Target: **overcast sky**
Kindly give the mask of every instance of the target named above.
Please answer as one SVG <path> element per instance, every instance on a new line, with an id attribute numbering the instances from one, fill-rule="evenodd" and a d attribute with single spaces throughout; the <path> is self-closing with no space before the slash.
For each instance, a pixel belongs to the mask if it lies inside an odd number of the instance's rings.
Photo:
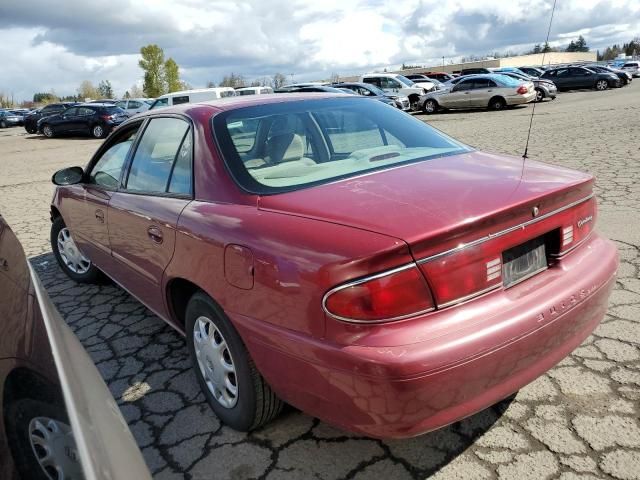
<path id="1" fill-rule="evenodd" d="M 282 72 L 298 81 L 328 77 L 333 73 L 346 75 L 403 63 L 435 64 L 443 57 L 454 58 L 471 54 L 482 55 L 495 51 L 522 51 L 544 41 L 553 0 L 512 0 L 508 2 L 492 0 L 317 0 L 311 1 L 289 0 L 224 1 L 212 0 L 113 0 L 106 2 L 79 0 L 24 0 L 14 1 L 0 0 L 0 92 L 14 95 L 16 100 L 30 99 L 34 92 L 55 90 L 58 95 L 74 94 L 82 80 L 111 80 L 118 97 L 134 83 L 141 84 L 141 70 L 137 67 L 140 46 L 155 42 L 180 65 L 182 78 L 195 87 L 203 87 L 209 79 L 219 83 L 223 75 L 232 71 L 249 80 Z M 552 45 L 565 45 L 582 34 L 593 49 L 627 41 L 640 34 L 640 0 L 558 0 L 550 40 Z"/>

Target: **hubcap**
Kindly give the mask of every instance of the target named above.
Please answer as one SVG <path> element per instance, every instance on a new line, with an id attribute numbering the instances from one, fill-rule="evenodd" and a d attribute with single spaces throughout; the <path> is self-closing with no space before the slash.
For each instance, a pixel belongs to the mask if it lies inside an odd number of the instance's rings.
<path id="1" fill-rule="evenodd" d="M 65 226 L 58 234 L 57 241 L 58 251 L 66 267 L 73 272 L 79 274 L 83 274 L 87 272 L 91 266 L 91 262 L 80 252 L 71 236 L 69 230 Z"/>
<path id="2" fill-rule="evenodd" d="M 51 136 L 52 131 L 50 126 L 45 126 L 43 132 L 45 135 L 46 136 Z"/>
<path id="3" fill-rule="evenodd" d="M 426 107 L 427 112 L 433 112 L 435 110 L 435 106 L 434 106 L 433 102 L 427 102 Z"/>
<path id="4" fill-rule="evenodd" d="M 604 81 L 600 81 L 599 83 L 598 81 L 598 88 L 599 90 L 603 90 L 606 89 L 607 85 L 608 84 Z"/>
<path id="5" fill-rule="evenodd" d="M 69 426 L 62 422 L 46 417 L 37 417 L 32 419 L 29 425 L 29 438 L 33 452 L 39 464 L 50 480 L 80 479 L 84 478 L 72 430 Z"/>
<path id="6" fill-rule="evenodd" d="M 536 99 L 537 101 L 541 101 L 543 98 L 543 93 L 541 91 L 537 91 L 536 95 Z"/>
<path id="7" fill-rule="evenodd" d="M 238 397 L 238 388 L 236 370 L 230 351 L 225 340 L 220 331 L 209 318 L 202 316 L 195 321 L 193 334 L 194 338 L 194 348 L 199 368 L 209 390 L 219 404 L 226 408 L 232 408 L 236 405 Z"/>
<path id="8" fill-rule="evenodd" d="M 95 127 L 94 128 L 94 135 L 97 137 L 101 137 L 103 133 L 103 131 L 102 127 L 98 126 L 97 126 Z"/>

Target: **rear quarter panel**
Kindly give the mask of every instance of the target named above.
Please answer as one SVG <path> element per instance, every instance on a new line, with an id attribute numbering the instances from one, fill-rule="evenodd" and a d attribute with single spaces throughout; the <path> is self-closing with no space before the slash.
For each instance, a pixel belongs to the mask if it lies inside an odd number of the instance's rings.
<path id="1" fill-rule="evenodd" d="M 399 239 L 336 224 L 279 213 L 259 211 L 256 207 L 194 201 L 185 208 L 179 221 L 175 255 L 165 274 L 165 287 L 173 278 L 184 278 L 196 284 L 214 299 L 227 313 L 238 314 L 318 337 L 324 336 L 325 320 L 321 298 L 331 288 L 346 281 L 403 264 L 412 260 L 407 244 Z M 225 279 L 224 264 L 224 248 L 230 244 L 241 245 L 251 250 L 254 261 L 253 265 L 254 285 L 250 290 L 234 287 Z"/>

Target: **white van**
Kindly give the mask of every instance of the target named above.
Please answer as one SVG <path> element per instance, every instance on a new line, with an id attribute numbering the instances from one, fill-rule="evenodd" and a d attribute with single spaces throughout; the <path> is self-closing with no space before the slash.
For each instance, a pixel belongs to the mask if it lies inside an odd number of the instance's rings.
<path id="1" fill-rule="evenodd" d="M 275 93 L 271 87 L 263 86 L 253 86 L 251 87 L 245 87 L 236 89 L 236 94 L 240 96 L 249 95 L 270 94 Z"/>
<path id="2" fill-rule="evenodd" d="M 199 102 L 234 96 L 237 94 L 234 89 L 230 87 L 217 87 L 215 88 L 211 88 L 190 90 L 174 92 L 163 95 L 157 98 L 154 103 L 150 106 L 149 110 L 181 104 Z"/>
<path id="3" fill-rule="evenodd" d="M 399 74 L 389 73 L 372 73 L 363 75 L 359 81 L 363 83 L 373 84 L 387 93 L 404 96 L 408 97 L 412 108 L 415 109 L 421 96 L 435 89 L 435 84 L 431 82 L 424 82 L 416 83 Z"/>

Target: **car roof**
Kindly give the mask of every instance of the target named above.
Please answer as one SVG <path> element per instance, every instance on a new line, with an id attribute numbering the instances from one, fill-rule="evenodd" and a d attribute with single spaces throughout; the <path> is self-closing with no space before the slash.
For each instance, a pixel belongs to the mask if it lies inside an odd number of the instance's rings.
<path id="1" fill-rule="evenodd" d="M 168 98 L 172 96 L 199 93 L 203 93 L 221 91 L 236 91 L 231 87 L 210 87 L 212 88 L 195 89 L 179 91 L 172 92 L 162 95 L 156 99 L 164 98 Z"/>

